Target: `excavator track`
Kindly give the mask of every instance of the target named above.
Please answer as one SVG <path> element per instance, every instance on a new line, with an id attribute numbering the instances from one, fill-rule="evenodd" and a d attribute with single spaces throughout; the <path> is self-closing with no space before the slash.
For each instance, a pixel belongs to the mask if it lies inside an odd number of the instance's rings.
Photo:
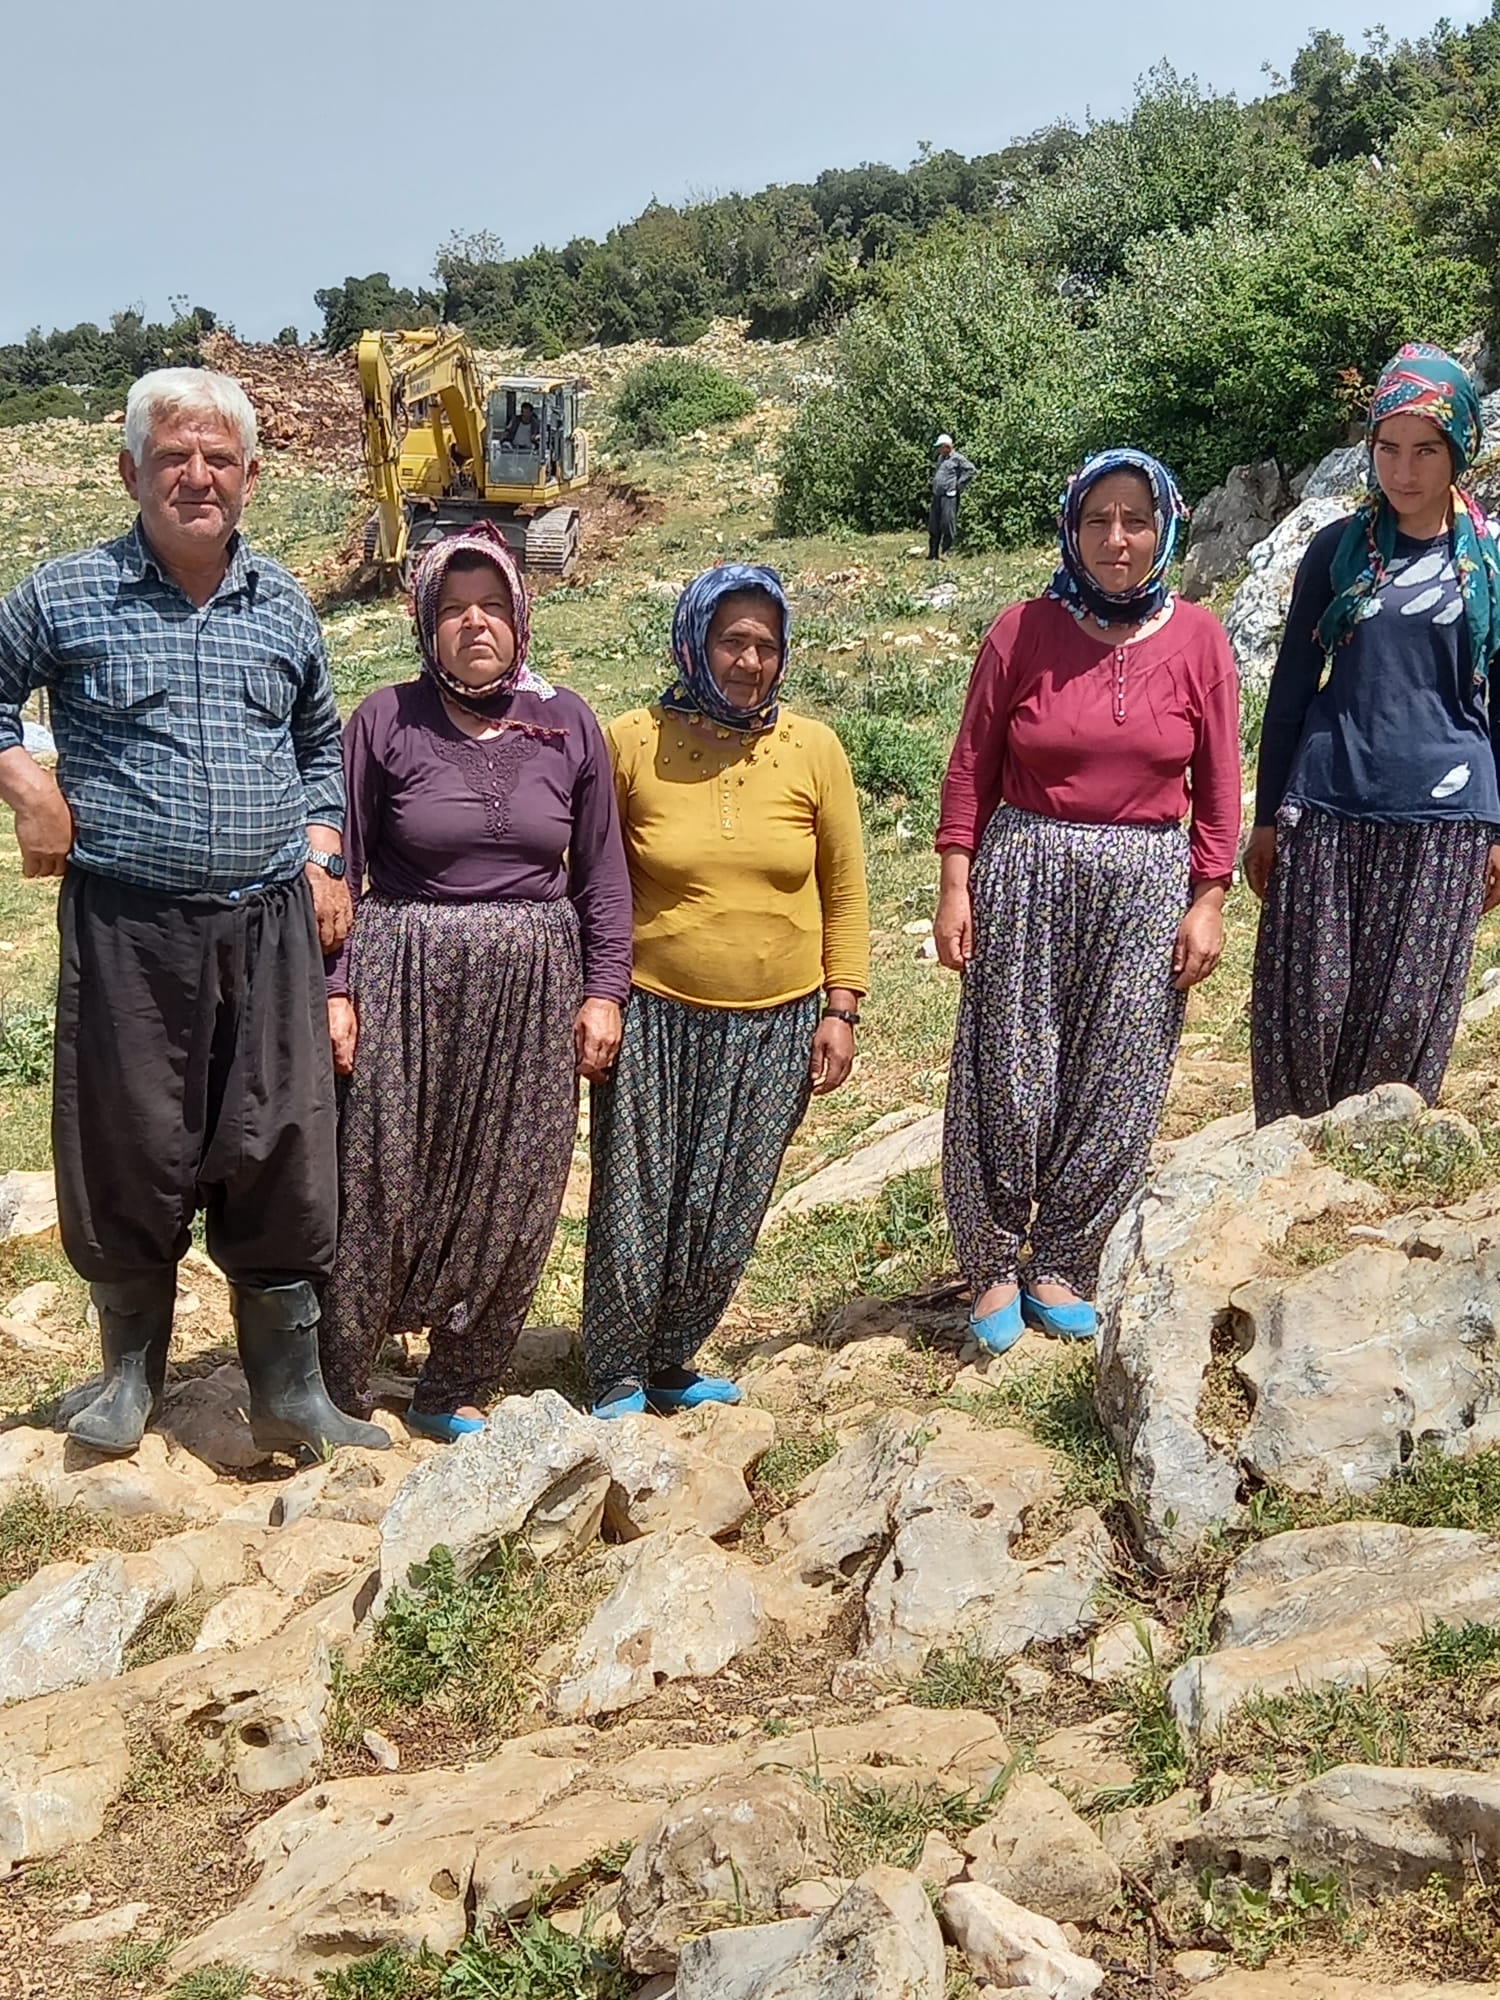
<path id="1" fill-rule="evenodd" d="M 551 508 L 532 517 L 525 525 L 524 563 L 528 570 L 564 575 L 569 575 L 577 563 L 580 540 L 580 514 L 576 507 L 563 505 Z"/>

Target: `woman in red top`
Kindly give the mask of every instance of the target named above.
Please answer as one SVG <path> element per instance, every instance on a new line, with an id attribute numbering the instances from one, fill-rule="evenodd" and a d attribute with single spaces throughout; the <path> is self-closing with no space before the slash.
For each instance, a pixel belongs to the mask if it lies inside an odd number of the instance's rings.
<path id="1" fill-rule="evenodd" d="M 1214 970 L 1222 945 L 1222 907 L 1239 840 L 1240 784 L 1237 675 L 1225 632 L 1210 612 L 1170 595 L 1164 581 L 1185 509 L 1169 472 L 1147 454 L 1121 450 L 1093 457 L 1071 481 L 1061 509 L 1061 565 L 1046 595 L 1005 610 L 982 642 L 945 780 L 938 837 L 943 876 L 935 930 L 939 960 L 964 975 L 944 1130 L 944 1198 L 960 1261 L 974 1289 L 973 1328 L 983 1347 L 1003 1353 L 1030 1324 L 1066 1338 L 1095 1333 L 1094 1293 L 1104 1241 L 1141 1181 L 1165 1097 L 1188 989 Z"/>

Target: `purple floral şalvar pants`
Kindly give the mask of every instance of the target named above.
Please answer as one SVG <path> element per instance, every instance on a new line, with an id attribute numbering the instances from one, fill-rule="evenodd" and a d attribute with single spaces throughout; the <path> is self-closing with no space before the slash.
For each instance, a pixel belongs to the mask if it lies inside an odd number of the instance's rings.
<path id="1" fill-rule="evenodd" d="M 1252 988 L 1252 1076 L 1257 1124 L 1290 1115 L 1313 1116 L 1387 1081 L 1410 1084 L 1431 1104 L 1438 1096 L 1456 1032 L 1483 899 L 1491 829 L 1484 823 L 1452 821 L 1386 822 L 1347 819 L 1313 808 L 1290 805 L 1277 817 L 1277 852 L 1259 925 Z"/>
<path id="2" fill-rule="evenodd" d="M 348 1411 L 366 1411 L 371 1366 L 386 1335 L 428 1330 L 430 1350 L 412 1401 L 418 1411 L 442 1412 L 492 1399 L 530 1306 L 557 1224 L 578 1122 L 573 1032 L 583 986 L 578 921 L 571 901 L 397 902 L 369 895 L 361 901 L 354 933 L 349 982 L 360 1020 L 354 1072 L 343 1098 L 339 1132 L 341 1219 L 335 1271 L 324 1297 L 319 1349 L 333 1400 Z"/>
<path id="3" fill-rule="evenodd" d="M 1188 900 L 1188 841 L 1179 826 L 1098 826 L 1069 823 L 1002 807 L 985 830 L 971 873 L 975 952 L 964 978 L 946 1106 L 943 1171 L 945 1205 L 961 1268 L 976 1290 L 1015 1280 L 1028 1242 L 1032 1278 L 1057 1280 L 1092 1298 L 1105 1239 L 1141 1183 L 1163 1106 L 1182 1022 L 1184 997 L 1173 988 L 1172 949 Z"/>

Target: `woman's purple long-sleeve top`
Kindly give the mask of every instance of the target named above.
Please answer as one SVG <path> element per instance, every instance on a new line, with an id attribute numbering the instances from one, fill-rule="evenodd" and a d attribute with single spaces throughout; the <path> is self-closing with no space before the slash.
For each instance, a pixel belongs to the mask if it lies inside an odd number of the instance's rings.
<path id="1" fill-rule="evenodd" d="M 632 901 L 608 751 L 596 717 L 581 697 L 563 688 L 548 697 L 518 692 L 506 717 L 521 726 L 484 740 L 467 737 L 454 725 L 432 683 L 422 679 L 377 689 L 360 704 L 344 728 L 343 751 L 348 803 L 344 842 L 349 886 L 356 905 L 364 891 L 400 900 L 463 902 L 572 898 L 580 923 L 586 996 L 625 1002 L 630 988 Z M 328 963 L 329 997 L 348 995 L 348 943 Z"/>

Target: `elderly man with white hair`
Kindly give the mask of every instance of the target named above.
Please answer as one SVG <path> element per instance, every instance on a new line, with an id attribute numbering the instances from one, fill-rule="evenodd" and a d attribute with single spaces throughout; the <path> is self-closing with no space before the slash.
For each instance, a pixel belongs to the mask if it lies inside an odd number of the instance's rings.
<path id="1" fill-rule="evenodd" d="M 40 566 L 0 603 L 0 799 L 11 807 L 26 876 L 60 876 L 61 949 L 54 1073 L 53 1144 L 63 1248 L 90 1286 L 100 1323 L 105 1373 L 64 1401 L 71 1436 L 103 1453 L 133 1452 L 162 1397 L 179 1264 L 201 1207 L 210 1251 L 229 1279 L 255 1439 L 267 1451 L 388 1443 L 383 1429 L 346 1418 L 327 1398 L 317 1357 L 318 1285 L 331 1271 L 338 1222 L 335 1111 L 322 956 L 340 946 L 351 922 L 341 854 L 344 801 L 339 723 L 316 614 L 294 577 L 245 542 L 238 525 L 258 475 L 255 413 L 238 382 L 214 371 L 174 368 L 147 374 L 130 389 L 119 470 L 139 517 L 119 539 Z M 24 749 L 20 708 L 45 686 L 59 755 L 55 778 Z"/>

